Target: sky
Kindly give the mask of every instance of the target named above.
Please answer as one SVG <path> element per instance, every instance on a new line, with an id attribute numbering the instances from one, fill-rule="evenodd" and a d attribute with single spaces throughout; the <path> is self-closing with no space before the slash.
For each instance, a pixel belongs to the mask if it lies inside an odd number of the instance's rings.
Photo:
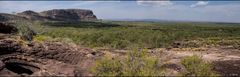
<path id="1" fill-rule="evenodd" d="M 200 21 L 221 22 L 240 22 L 240 1 L 166 1 L 168 0 L 162 1 L 146 1 L 140 0 L 142 1 L 0 1 L 0 12 L 3 13 L 21 12 L 27 10 L 32 10 L 38 12 L 45 11 L 43 10 L 60 9 L 89 9 L 93 11 L 96 16 L 100 19 L 152 19 L 169 20 L 190 21 Z"/>

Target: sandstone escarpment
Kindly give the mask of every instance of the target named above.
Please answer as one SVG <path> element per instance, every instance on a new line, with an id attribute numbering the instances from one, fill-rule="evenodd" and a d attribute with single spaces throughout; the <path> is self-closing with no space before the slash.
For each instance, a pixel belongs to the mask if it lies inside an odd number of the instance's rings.
<path id="1" fill-rule="evenodd" d="M 77 9 L 52 9 L 54 10 L 49 10 L 37 13 L 38 12 L 30 11 L 30 10 L 19 13 L 16 15 L 24 17 L 31 20 L 52 20 L 67 21 L 88 21 L 97 20 L 97 18 L 91 10 Z"/>
<path id="2" fill-rule="evenodd" d="M 93 13 L 91 10 L 75 9 L 54 9 L 52 10 L 51 10 L 40 12 L 40 15 L 44 17 L 51 18 L 49 19 L 64 20 L 96 20 L 97 18 Z"/>

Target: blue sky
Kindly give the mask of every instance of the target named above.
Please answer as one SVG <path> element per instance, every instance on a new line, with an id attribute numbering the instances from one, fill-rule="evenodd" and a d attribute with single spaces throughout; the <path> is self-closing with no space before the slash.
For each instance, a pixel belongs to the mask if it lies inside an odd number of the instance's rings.
<path id="1" fill-rule="evenodd" d="M 21 12 L 27 10 L 31 10 L 39 12 L 44 10 L 57 9 L 88 9 L 92 10 L 99 19 L 151 19 L 172 20 L 197 21 L 208 21 L 229 22 L 240 22 L 240 1 L 0 1 L 0 12 L 3 13 Z"/>

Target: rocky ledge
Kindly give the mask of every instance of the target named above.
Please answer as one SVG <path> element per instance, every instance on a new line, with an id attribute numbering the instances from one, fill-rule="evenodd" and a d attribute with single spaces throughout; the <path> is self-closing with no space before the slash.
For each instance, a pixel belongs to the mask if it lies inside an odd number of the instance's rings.
<path id="1" fill-rule="evenodd" d="M 23 39 L 19 38 L 19 35 L 16 35 L 15 32 L 18 31 L 14 26 L 8 24 L 2 23 L 0 23 L 0 76 L 83 76 L 91 76 L 91 75 L 87 70 L 86 66 L 82 66 L 82 64 L 87 64 L 85 63 L 94 60 L 94 55 L 97 55 L 91 53 L 94 52 L 90 49 L 78 47 L 77 45 L 68 43 L 57 42 L 45 41 L 41 42 L 33 41 L 24 41 Z M 93 55 L 89 57 L 87 55 Z"/>

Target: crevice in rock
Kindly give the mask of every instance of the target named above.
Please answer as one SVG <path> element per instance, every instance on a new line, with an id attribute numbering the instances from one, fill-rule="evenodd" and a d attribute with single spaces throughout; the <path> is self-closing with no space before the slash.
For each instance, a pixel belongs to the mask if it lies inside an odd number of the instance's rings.
<path id="1" fill-rule="evenodd" d="M 6 63 L 6 68 L 11 71 L 18 74 L 24 74 L 25 73 L 29 75 L 33 74 L 33 71 L 29 70 L 30 69 L 25 68 L 19 64 L 17 63 L 8 63 L 7 65 Z"/>
<path id="2" fill-rule="evenodd" d="M 20 74 L 25 74 L 30 75 L 39 70 L 41 69 L 38 68 L 27 64 L 14 62 L 8 62 L 10 63 L 5 63 L 5 67 L 9 70 L 15 73 Z"/>

